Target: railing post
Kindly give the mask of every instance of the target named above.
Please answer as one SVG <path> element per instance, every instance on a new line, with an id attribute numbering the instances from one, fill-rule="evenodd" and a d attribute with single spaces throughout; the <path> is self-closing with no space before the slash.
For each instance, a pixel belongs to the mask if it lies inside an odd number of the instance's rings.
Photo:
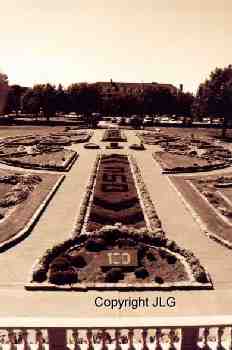
<path id="1" fill-rule="evenodd" d="M 224 350 L 224 347 L 222 345 L 222 339 L 224 332 L 224 327 L 219 327 L 218 330 L 218 341 L 217 350 Z"/>
<path id="2" fill-rule="evenodd" d="M 48 328 L 48 334 L 49 346 L 49 350 L 67 350 L 67 346 L 66 331 L 64 328 Z"/>
<path id="3" fill-rule="evenodd" d="M 170 343 L 169 350 L 176 350 L 176 348 L 174 344 L 175 340 L 176 334 L 174 329 L 171 329 L 169 333 Z"/>
<path id="4" fill-rule="evenodd" d="M 88 329 L 86 333 L 87 341 L 88 343 L 87 350 L 94 350 L 93 343 L 92 334 L 92 330 L 90 329 Z"/>
<path id="5" fill-rule="evenodd" d="M 120 344 L 120 336 L 121 334 L 119 329 L 115 329 L 115 350 L 122 350 L 122 348 Z"/>
<path id="6" fill-rule="evenodd" d="M 182 328 L 182 335 L 181 350 L 194 350 L 198 349 L 197 343 L 199 338 L 199 328 L 197 327 L 185 327 L 187 328 Z"/>
<path id="7" fill-rule="evenodd" d="M 142 339 L 143 345 L 142 350 L 149 350 L 147 344 L 147 336 L 148 332 L 147 329 L 143 329 L 142 332 Z"/>
<path id="8" fill-rule="evenodd" d="M 107 350 L 108 348 L 106 344 L 107 336 L 106 331 L 107 330 L 103 329 L 102 334 L 102 345 L 101 350 Z"/>
<path id="9" fill-rule="evenodd" d="M 36 332 L 36 344 L 38 344 L 38 346 L 37 350 L 44 350 L 45 346 L 44 348 L 44 343 L 43 334 L 41 330 L 39 329 L 37 329 Z"/>
<path id="10" fill-rule="evenodd" d="M 24 350 L 29 350 L 30 348 L 28 341 L 28 333 L 25 329 L 22 333 L 23 349 Z"/>
<path id="11" fill-rule="evenodd" d="M 155 339 L 156 337 L 156 345 L 155 350 L 162 350 L 161 341 L 161 330 L 160 328 L 156 328 Z"/>
<path id="12" fill-rule="evenodd" d="M 17 350 L 16 339 L 14 331 L 10 330 L 8 330 L 8 337 L 9 343 L 10 345 L 9 350 Z"/>
<path id="13" fill-rule="evenodd" d="M 78 342 L 79 333 L 78 330 L 74 329 L 72 333 L 72 335 L 74 342 L 74 350 L 81 350 L 81 348 Z"/>
<path id="14" fill-rule="evenodd" d="M 134 334 L 133 329 L 129 329 L 128 334 L 128 344 L 129 342 L 128 350 L 135 350 L 135 348 L 133 342 L 133 338 Z"/>

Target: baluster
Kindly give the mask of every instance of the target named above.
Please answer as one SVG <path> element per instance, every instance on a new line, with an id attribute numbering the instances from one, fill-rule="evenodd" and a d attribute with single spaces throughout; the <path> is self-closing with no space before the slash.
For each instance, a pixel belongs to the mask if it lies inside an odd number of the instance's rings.
<path id="1" fill-rule="evenodd" d="M 104 329 L 103 328 L 102 335 L 102 346 L 101 350 L 108 350 L 108 348 L 106 344 L 107 338 L 106 330 Z"/>
<path id="2" fill-rule="evenodd" d="M 86 334 L 87 338 L 88 345 L 87 350 L 94 350 L 92 335 L 92 330 L 90 329 L 88 329 Z"/>
<path id="3" fill-rule="evenodd" d="M 15 333 L 11 330 L 9 330 L 8 333 L 8 338 L 10 345 L 10 349 L 8 350 L 17 350 L 17 347 L 15 343 Z"/>
<path id="4" fill-rule="evenodd" d="M 149 350 L 148 346 L 147 345 L 147 337 L 148 333 L 147 329 L 143 329 L 142 332 L 142 336 L 143 350 Z"/>
<path id="5" fill-rule="evenodd" d="M 160 328 L 156 328 L 156 332 L 155 336 L 156 340 L 156 345 L 155 350 L 162 350 L 161 341 L 161 337 L 162 335 L 161 330 Z"/>
<path id="6" fill-rule="evenodd" d="M 74 329 L 72 332 L 72 336 L 74 341 L 74 350 L 81 350 L 81 348 L 79 344 L 79 334 L 78 330 Z"/>
<path id="7" fill-rule="evenodd" d="M 174 344 L 175 343 L 176 335 L 175 329 L 171 329 L 169 333 L 170 344 L 169 349 L 170 350 L 176 350 L 176 348 Z"/>
<path id="8" fill-rule="evenodd" d="M 115 350 L 122 350 L 122 348 L 120 343 L 120 339 L 121 333 L 119 329 L 115 329 Z"/>
<path id="9" fill-rule="evenodd" d="M 128 350 L 135 350 L 134 344 L 133 343 L 133 339 L 134 333 L 133 329 L 129 329 L 128 334 L 128 346 L 129 344 Z"/>
<path id="10" fill-rule="evenodd" d="M 43 334 L 41 330 L 39 328 L 38 330 L 37 328 L 35 337 L 36 339 L 36 344 L 38 344 L 37 350 L 43 350 L 45 349 L 44 342 Z"/>
<path id="11" fill-rule="evenodd" d="M 30 350 L 31 348 L 28 342 L 28 333 L 25 329 L 23 332 L 22 330 L 22 338 L 23 346 L 23 350 Z"/>
<path id="12" fill-rule="evenodd" d="M 208 344 L 208 337 L 210 332 L 209 327 L 205 327 L 203 334 L 203 339 L 204 337 L 203 342 L 203 348 L 201 349 L 206 350 L 210 350 L 210 348 Z"/>
<path id="13" fill-rule="evenodd" d="M 224 326 L 223 328 L 222 326 L 218 328 L 218 339 L 217 350 L 225 350 L 225 349 L 222 345 L 222 339 L 224 332 Z"/>

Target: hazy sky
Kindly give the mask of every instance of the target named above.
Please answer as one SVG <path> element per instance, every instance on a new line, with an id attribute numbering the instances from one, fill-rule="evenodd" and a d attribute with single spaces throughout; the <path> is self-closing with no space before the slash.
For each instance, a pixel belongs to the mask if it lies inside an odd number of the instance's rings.
<path id="1" fill-rule="evenodd" d="M 232 63 L 232 0 L 158 0 L 44 0 L 6 0 L 1 3 L 0 24 L 0 67 L 9 77 L 10 83 L 17 83 L 28 86 L 40 82 L 47 82 L 68 84 L 77 81 L 109 81 L 111 78 L 116 81 L 135 81 L 172 83 L 176 85 L 183 83 L 186 90 L 194 91 L 216 66 L 223 67 Z"/>

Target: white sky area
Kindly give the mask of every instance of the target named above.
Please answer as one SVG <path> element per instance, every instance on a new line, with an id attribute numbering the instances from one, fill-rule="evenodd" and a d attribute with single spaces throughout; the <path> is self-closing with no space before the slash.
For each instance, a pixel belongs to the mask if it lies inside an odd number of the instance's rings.
<path id="1" fill-rule="evenodd" d="M 195 92 L 200 83 L 206 79 L 214 68 L 226 66 L 232 62 L 232 0 L 197 0 L 193 1 L 187 0 L 119 0 L 115 1 L 109 0 L 39 0 L 9 0 L 1 2 L 0 59 L 0 69 L 8 75 L 10 84 L 17 83 L 26 86 L 30 86 L 36 83 L 43 83 L 50 82 L 56 84 L 61 83 L 65 86 L 74 82 L 87 81 L 91 82 L 100 81 L 109 81 L 112 77 L 113 81 L 171 83 L 177 86 L 183 82 L 185 91 L 191 91 Z"/>

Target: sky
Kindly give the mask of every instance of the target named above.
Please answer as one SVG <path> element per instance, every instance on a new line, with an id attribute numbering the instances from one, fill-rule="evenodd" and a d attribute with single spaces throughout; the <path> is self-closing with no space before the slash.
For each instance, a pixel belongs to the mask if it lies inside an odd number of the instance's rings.
<path id="1" fill-rule="evenodd" d="M 74 82 L 84 82 L 106 81 L 149 82 L 171 83 L 177 86 L 183 83 L 185 91 L 195 92 L 200 83 L 204 81 L 216 67 L 224 67 L 232 63 L 232 45 L 231 41 L 232 33 L 232 0 L 226 0 L 158 0 L 48 0 L 8 0 L 2 1 L 0 16 L 0 70 L 8 75 L 10 84 L 19 84 L 25 86 L 31 86 L 36 83 L 44 83 L 49 82 L 55 84 L 61 83 L 66 86 Z"/>

